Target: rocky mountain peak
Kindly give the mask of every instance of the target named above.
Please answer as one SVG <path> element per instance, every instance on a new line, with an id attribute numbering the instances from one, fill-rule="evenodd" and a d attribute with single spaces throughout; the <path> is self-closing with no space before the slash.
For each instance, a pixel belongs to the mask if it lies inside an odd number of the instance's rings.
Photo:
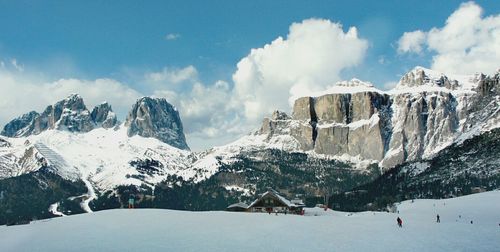
<path id="1" fill-rule="evenodd" d="M 104 128 L 109 128 L 114 127 L 117 123 L 117 119 L 116 115 L 113 111 L 111 105 L 106 102 L 104 102 L 100 104 L 96 106 L 95 106 L 91 113 L 91 117 L 97 126 L 98 125 L 102 126 Z"/>
<path id="2" fill-rule="evenodd" d="M 142 97 L 134 104 L 128 114 L 125 124 L 128 128 L 127 132 L 129 136 L 139 135 L 145 137 L 152 137 L 180 149 L 189 150 L 183 130 L 183 126 L 177 109 L 169 103 L 163 98 Z"/>
<path id="3" fill-rule="evenodd" d="M 469 76 L 448 76 L 438 71 L 433 70 L 429 69 L 419 66 L 415 67 L 415 68 L 404 75 L 399 82 L 396 87 L 396 89 L 401 89 L 415 87 L 425 86 L 438 87 L 442 87 L 446 88 L 450 90 L 456 90 L 461 88 L 465 85 L 476 82 Z"/>
<path id="4" fill-rule="evenodd" d="M 47 107 L 37 120 L 39 127 L 35 127 L 35 133 L 39 133 L 47 129 L 67 130 L 73 132 L 87 132 L 93 129 L 94 127 L 93 123 L 90 117 L 90 113 L 85 104 L 82 97 L 77 94 L 70 94 L 67 98 Z"/>
<path id="5" fill-rule="evenodd" d="M 91 114 L 87 108 L 81 96 L 77 94 L 71 94 L 64 99 L 59 101 L 52 105 L 47 106 L 45 110 L 41 113 L 32 111 L 13 120 L 6 125 L 0 135 L 11 137 L 23 137 L 31 135 L 35 135 L 50 129 L 65 130 L 73 132 L 89 132 L 97 126 L 101 126 L 107 128 L 115 126 L 117 122 L 116 117 L 109 104 L 104 103 L 96 107 Z"/>
<path id="6" fill-rule="evenodd" d="M 274 111 L 271 117 L 272 120 L 288 120 L 292 118 L 284 112 L 282 111 L 277 110 L 275 111 Z"/>
<path id="7" fill-rule="evenodd" d="M 31 111 L 13 120 L 5 125 L 0 135 L 11 137 L 14 137 L 23 136 L 33 130 L 34 125 L 34 121 L 39 115 L 40 114 L 35 111 Z"/>
<path id="8" fill-rule="evenodd" d="M 500 91 L 500 74 L 488 75 L 481 74 L 469 75 L 445 74 L 421 67 L 417 67 L 404 75 L 397 88 L 388 92 L 379 91 L 369 83 L 354 79 L 337 83 L 336 85 L 316 96 L 302 97 L 295 100 L 291 119 L 278 120 L 280 112 L 275 112 L 271 118 L 265 118 L 258 133 L 267 136 L 268 143 L 274 143 L 285 135 L 289 136 L 296 140 L 300 149 L 326 155 L 341 156 L 345 154 L 365 160 L 379 161 L 382 167 L 391 167 L 406 162 L 430 157 L 468 131 L 492 127 L 499 125 L 498 98 Z"/>

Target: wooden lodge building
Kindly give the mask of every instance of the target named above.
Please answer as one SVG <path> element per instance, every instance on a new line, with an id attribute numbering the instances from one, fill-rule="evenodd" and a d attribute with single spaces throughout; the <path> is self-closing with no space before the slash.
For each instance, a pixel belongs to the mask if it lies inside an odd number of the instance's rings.
<path id="1" fill-rule="evenodd" d="M 268 189 L 268 191 L 262 194 L 254 201 L 244 209 L 245 203 L 238 203 L 230 205 L 227 209 L 229 211 L 242 211 L 251 212 L 284 213 L 301 214 L 304 207 L 305 206 L 302 200 L 294 199 L 296 200 L 289 200 L 281 195 L 276 191 L 272 189 Z"/>

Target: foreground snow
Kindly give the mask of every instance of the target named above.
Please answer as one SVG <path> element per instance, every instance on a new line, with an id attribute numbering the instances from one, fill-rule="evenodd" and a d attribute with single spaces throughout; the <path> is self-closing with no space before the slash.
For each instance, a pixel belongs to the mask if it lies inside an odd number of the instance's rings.
<path id="1" fill-rule="evenodd" d="M 325 212 L 321 209 L 307 209 L 307 216 L 278 215 L 220 212 L 193 212 L 152 209 L 132 210 L 125 209 L 111 210 L 39 221 L 21 226 L 0 227 L 0 251 L 369 251 L 497 251 L 500 247 L 500 190 L 447 200 L 417 200 L 413 203 L 408 201 L 398 205 L 399 214 L 378 212 L 348 213 L 330 211 Z M 404 222 L 403 228 L 397 228 L 395 218 L 400 215 Z M 441 217 L 441 224 L 435 223 L 435 216 L 438 212 Z"/>

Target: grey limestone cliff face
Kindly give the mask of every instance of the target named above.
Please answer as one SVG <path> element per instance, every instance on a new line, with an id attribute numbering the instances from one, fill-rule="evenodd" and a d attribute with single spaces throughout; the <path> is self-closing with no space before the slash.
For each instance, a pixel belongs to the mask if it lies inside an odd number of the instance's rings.
<path id="1" fill-rule="evenodd" d="M 382 167 L 389 168 L 408 161 L 413 161 L 430 157 L 452 143 L 467 131 L 484 128 L 488 125 L 500 124 L 500 95 L 499 72 L 492 76 L 480 75 L 471 76 L 469 80 L 458 81 L 433 71 L 417 67 L 402 77 L 397 87 L 389 92 L 356 89 L 352 92 L 335 92 L 317 97 L 303 97 L 296 100 L 292 112 L 292 117 L 281 120 L 266 120 L 260 133 L 270 136 L 274 134 L 289 134 L 299 142 L 301 150 L 336 156 L 347 155 L 360 158 L 379 161 Z M 354 87 L 360 82 L 353 82 L 348 87 Z"/>
<path id="2" fill-rule="evenodd" d="M 152 137 L 180 149 L 189 150 L 183 130 L 183 126 L 178 112 L 172 105 L 162 98 L 157 98 L 143 97 L 135 103 L 129 113 L 125 122 L 125 126 L 128 127 L 127 132 L 129 136 L 139 135 L 145 137 Z"/>
<path id="3" fill-rule="evenodd" d="M 318 97 L 303 97 L 296 100 L 293 111 L 293 120 L 302 121 L 302 123 L 297 122 L 293 125 L 301 125 L 292 129 L 291 133 L 301 144 L 303 150 L 313 150 L 318 154 L 339 155 L 348 154 L 352 156 L 360 156 L 364 159 L 371 159 L 378 160 L 383 158 L 383 154 L 388 142 L 388 137 L 385 130 L 390 121 L 390 106 L 391 102 L 388 95 L 375 92 L 358 92 L 356 93 L 350 93 L 328 94 Z M 310 123 L 303 123 L 306 121 Z"/>
<path id="4" fill-rule="evenodd" d="M 95 107 L 94 108 L 91 113 L 91 117 L 95 124 L 98 125 L 102 126 L 104 128 L 110 128 L 114 127 L 117 123 L 117 119 L 116 115 L 113 111 L 111 105 L 110 105 L 106 102 L 103 103 Z"/>
<path id="5" fill-rule="evenodd" d="M 259 131 L 260 134 L 267 134 L 269 138 L 276 134 L 280 135 L 285 134 L 289 134 L 290 132 L 290 119 L 292 118 L 285 113 L 281 111 L 274 111 L 271 117 L 272 118 L 264 118 L 261 128 Z"/>
<path id="6" fill-rule="evenodd" d="M 58 102 L 53 105 L 49 105 L 41 114 L 33 111 L 13 120 L 6 125 L 0 135 L 11 137 L 22 137 L 39 134 L 44 131 L 51 129 L 62 130 L 66 130 L 72 132 L 88 132 L 99 126 L 107 128 L 113 127 L 117 124 L 116 117 L 107 103 L 97 106 L 92 113 L 88 110 L 81 96 L 76 94 L 72 94 L 65 99 Z"/>
<path id="7" fill-rule="evenodd" d="M 314 148 L 315 152 L 322 154 L 339 155 L 347 154 L 351 156 L 359 156 L 364 159 L 380 160 L 387 145 L 388 135 L 384 130 L 390 119 L 390 108 L 391 102 L 388 96 L 382 93 L 370 92 L 358 92 L 350 94 L 329 94 L 315 99 L 315 109 L 317 117 L 317 128 L 318 134 Z"/>

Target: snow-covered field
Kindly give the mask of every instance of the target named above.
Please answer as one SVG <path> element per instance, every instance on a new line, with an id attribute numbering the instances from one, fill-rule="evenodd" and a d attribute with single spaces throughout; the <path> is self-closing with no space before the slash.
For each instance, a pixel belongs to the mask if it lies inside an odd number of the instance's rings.
<path id="1" fill-rule="evenodd" d="M 194 212 L 151 209 L 118 209 L 37 221 L 28 225 L 0 227 L 0 251 L 500 251 L 500 191 L 495 191 L 446 200 L 425 200 L 407 201 L 398 205 L 399 214 L 375 212 L 351 213 L 329 211 L 325 212 L 321 209 L 306 209 L 307 216 L 278 215 L 220 212 Z M 396 224 L 397 215 L 403 219 L 403 228 L 398 228 Z M 441 215 L 441 223 L 435 223 L 436 214 Z"/>

